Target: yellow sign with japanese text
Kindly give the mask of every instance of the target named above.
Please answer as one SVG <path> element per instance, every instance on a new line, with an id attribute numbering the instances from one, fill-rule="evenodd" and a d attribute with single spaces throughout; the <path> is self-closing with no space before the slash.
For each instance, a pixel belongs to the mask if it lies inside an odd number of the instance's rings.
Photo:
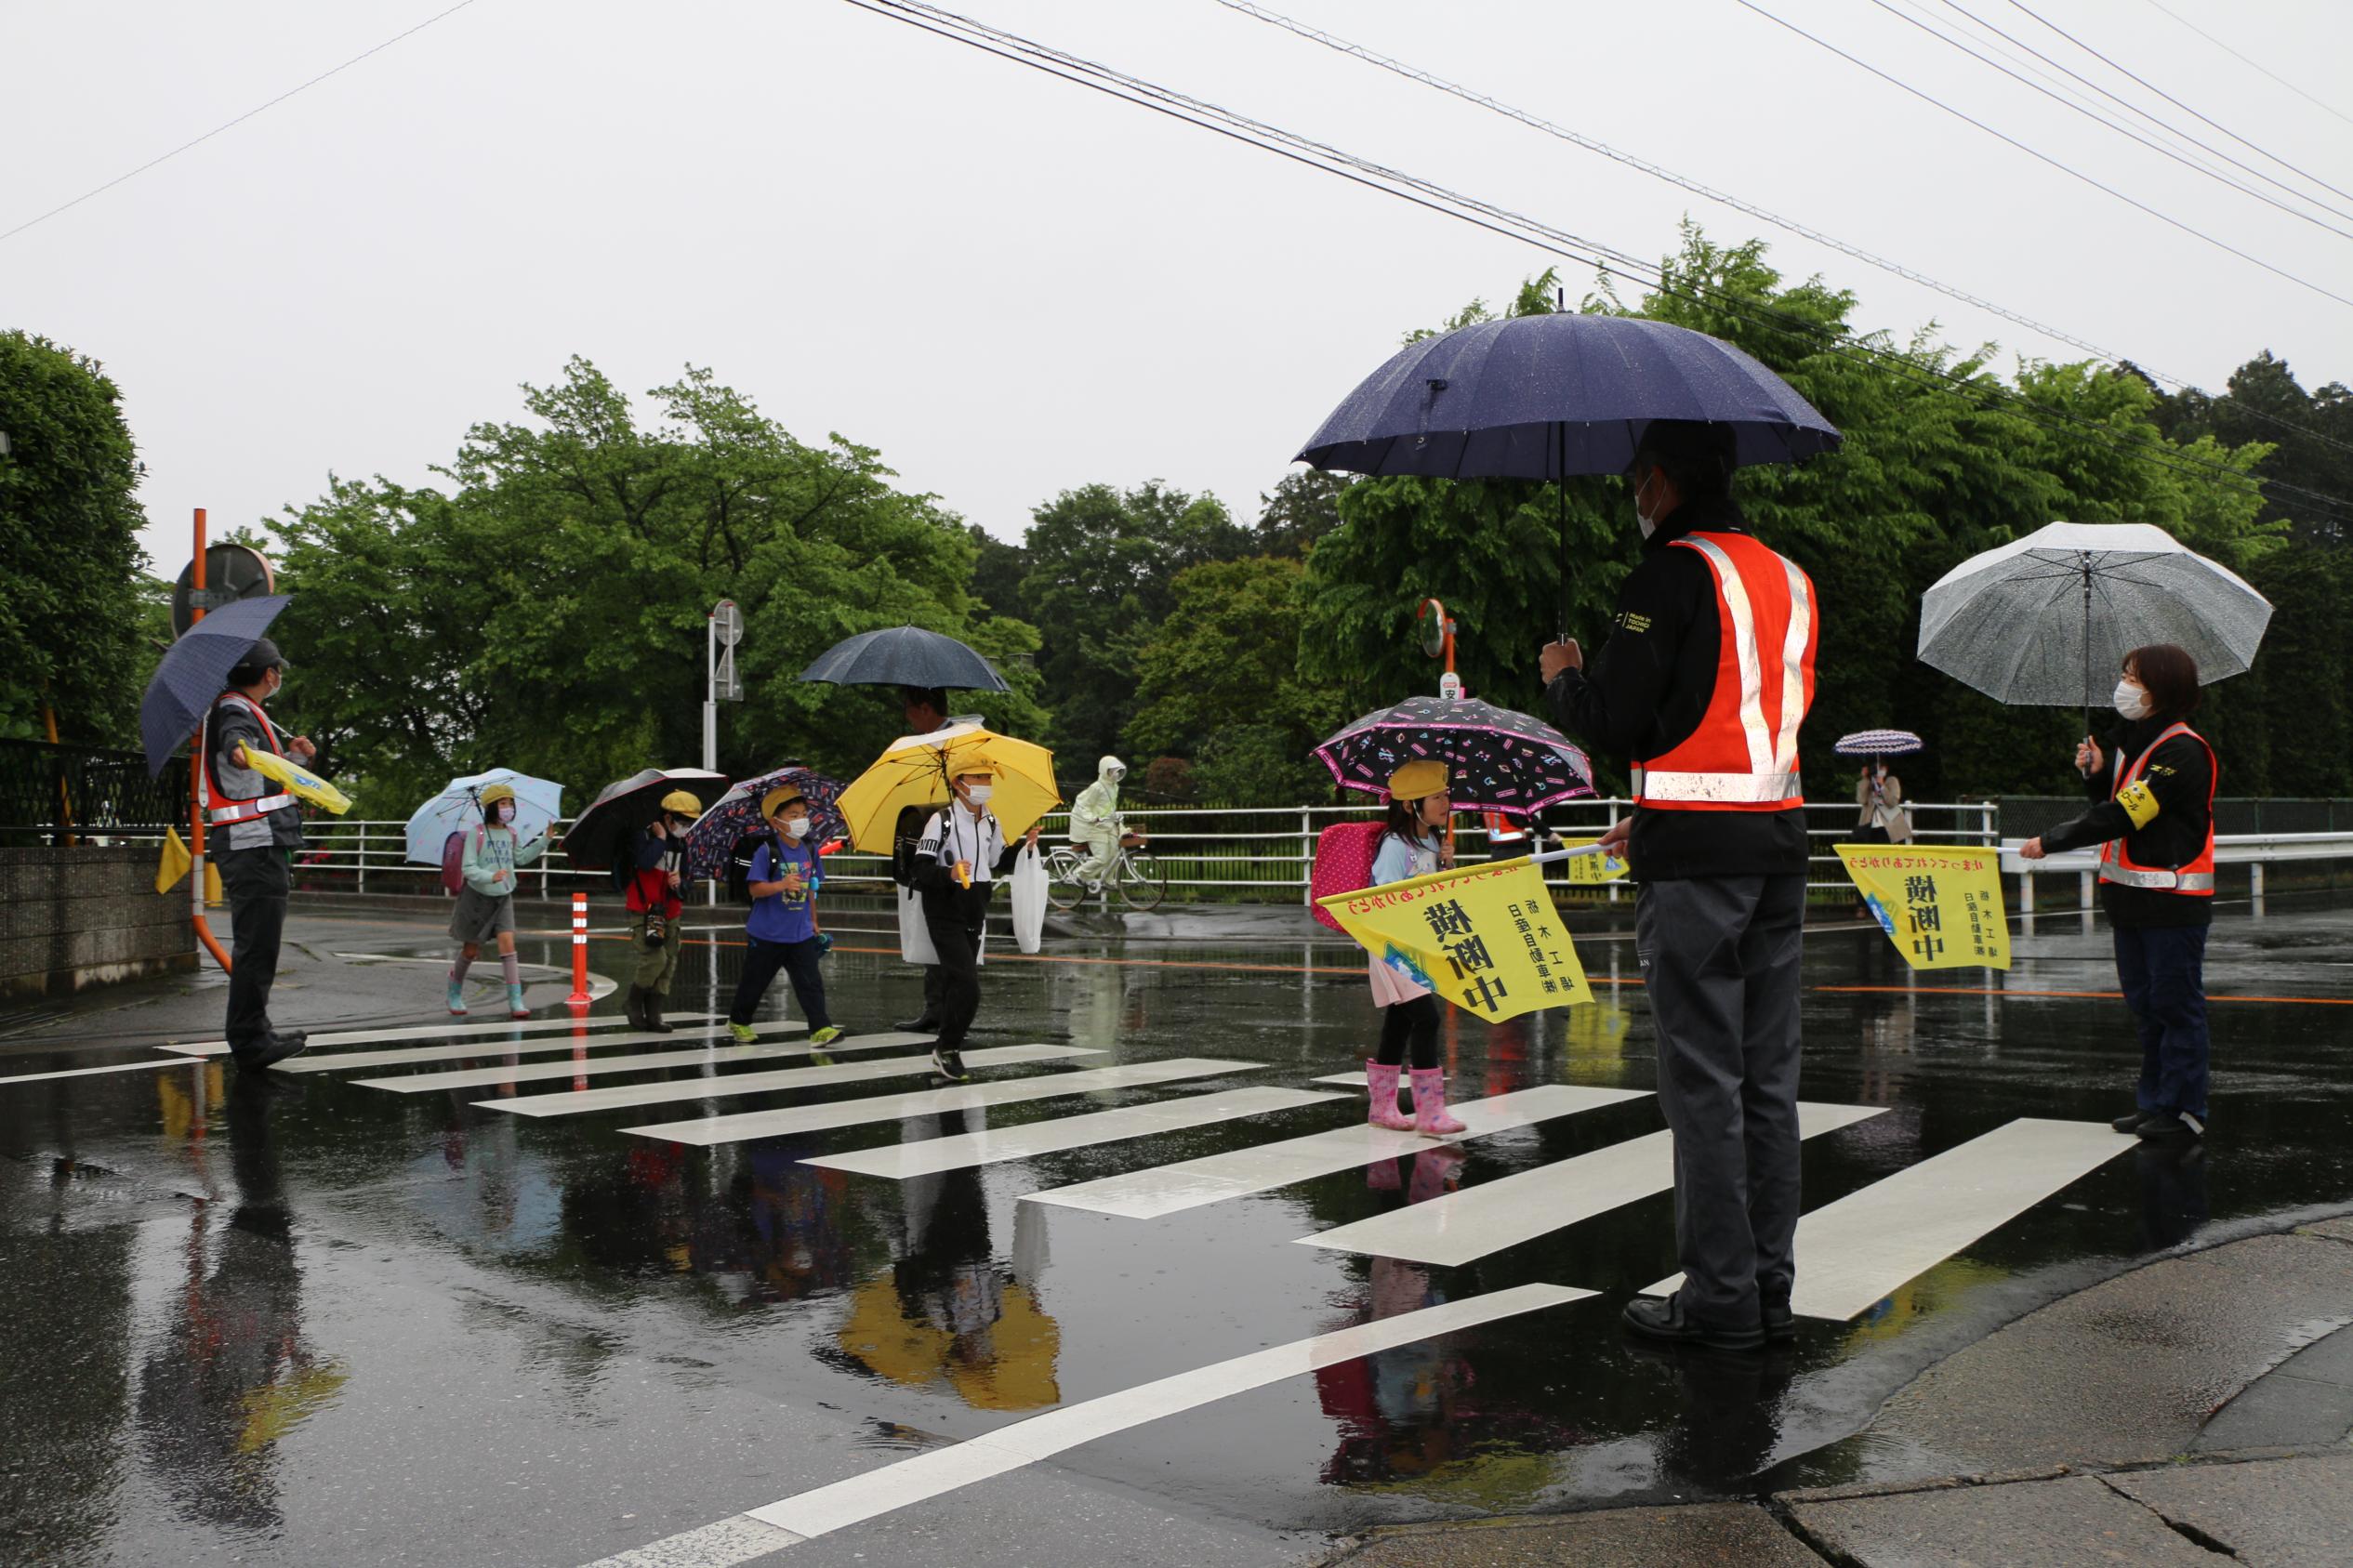
<path id="1" fill-rule="evenodd" d="M 1573 886 L 1597 886 L 1624 878 L 1629 871 L 1628 862 L 1605 852 L 1572 856 L 1565 862 L 1566 879 Z M 1571 850 L 1581 849 L 1598 842 L 1595 837 L 1563 838 L 1560 844 Z"/>
<path id="2" fill-rule="evenodd" d="M 1536 863 L 1524 858 L 1446 871 L 1317 901 L 1356 940 L 1400 976 L 1492 1022 L 1540 1009 L 1593 1001 L 1585 976 Z"/>
<path id="3" fill-rule="evenodd" d="M 1989 847 L 1877 846 L 1840 844 L 1834 846 L 1875 918 L 1913 969 L 1983 967 L 2006 970 L 2011 967 L 2010 947 L 2000 876 L 1999 850 Z"/>

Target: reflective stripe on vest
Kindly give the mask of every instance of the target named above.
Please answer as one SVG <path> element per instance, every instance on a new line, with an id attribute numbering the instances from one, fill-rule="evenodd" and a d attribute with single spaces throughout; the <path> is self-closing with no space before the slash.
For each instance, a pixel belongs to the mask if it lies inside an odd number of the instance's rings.
<path id="1" fill-rule="evenodd" d="M 225 786 L 219 786 L 219 794 L 231 803 L 207 810 L 206 821 L 215 825 L 230 825 L 258 820 L 271 812 L 297 804 L 292 794 L 281 793 L 251 797 L 240 797 L 230 795 Z M 252 712 L 272 754 L 284 756 L 273 725 L 258 705 L 232 690 L 217 698 L 214 706 L 232 703 Z M 208 758 L 205 772 L 210 774 L 219 758 Z M 218 777 L 206 779 L 208 784 L 218 785 Z"/>
<path id="2" fill-rule="evenodd" d="M 1670 542 L 1670 547 L 1694 548 L 1708 561 L 1716 591 L 1722 639 L 1715 691 L 1693 734 L 1660 756 L 1641 760 L 1635 770 L 1635 798 L 1642 805 L 1672 809 L 1782 810 L 1804 803 L 1797 755 L 1798 732 L 1813 696 L 1816 628 L 1811 584 L 1800 567 L 1747 535 L 1694 534 Z M 1777 658 L 1768 663 L 1765 643 L 1778 629 Z"/>
<path id="3" fill-rule="evenodd" d="M 2098 880 L 2144 889 L 2175 892 L 2192 897 L 2211 896 L 2214 890 L 2214 837 L 2211 808 L 2219 778 L 2211 745 L 2187 725 L 2178 722 L 2166 728 L 2116 780 L 2111 792 L 2112 799 L 2140 781 L 2154 752 L 2168 740 L 2183 734 L 2196 740 L 2208 751 L 2210 769 L 2207 826 L 2201 851 L 2180 868 L 2143 866 L 2130 860 L 2123 837 L 2107 841 L 2101 847 Z"/>

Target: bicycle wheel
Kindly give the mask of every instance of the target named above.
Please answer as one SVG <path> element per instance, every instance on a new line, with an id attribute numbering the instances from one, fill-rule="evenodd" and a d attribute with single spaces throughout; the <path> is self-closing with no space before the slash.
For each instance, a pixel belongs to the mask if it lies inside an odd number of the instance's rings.
<path id="1" fill-rule="evenodd" d="M 1129 907 L 1137 910 L 1149 910 L 1157 906 L 1166 896 L 1165 876 L 1150 852 L 1131 850 L 1124 855 L 1118 876 L 1118 888 L 1122 898 Z"/>
<path id="2" fill-rule="evenodd" d="M 1049 879 L 1048 895 L 1051 905 L 1059 912 L 1066 912 L 1077 906 L 1086 895 L 1086 889 L 1077 879 L 1077 872 L 1081 862 L 1074 850 L 1066 845 L 1050 850 L 1045 859 L 1045 867 Z"/>

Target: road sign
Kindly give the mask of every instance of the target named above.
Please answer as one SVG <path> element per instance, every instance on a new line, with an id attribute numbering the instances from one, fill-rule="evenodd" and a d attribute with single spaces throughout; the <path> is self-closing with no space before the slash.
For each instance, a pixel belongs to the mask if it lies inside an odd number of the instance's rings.
<path id="1" fill-rule="evenodd" d="M 193 623 L 196 609 L 210 613 L 245 598 L 265 595 L 274 591 L 274 574 L 267 559 L 248 546 L 215 543 L 205 550 L 205 588 L 200 592 L 192 588 L 193 561 L 180 573 L 172 596 L 171 613 L 176 635 L 186 632 Z"/>
<path id="2" fill-rule="evenodd" d="M 744 618 L 738 607 L 732 600 L 721 600 L 712 613 L 715 633 L 721 647 L 732 649 L 740 644 L 744 632 Z"/>

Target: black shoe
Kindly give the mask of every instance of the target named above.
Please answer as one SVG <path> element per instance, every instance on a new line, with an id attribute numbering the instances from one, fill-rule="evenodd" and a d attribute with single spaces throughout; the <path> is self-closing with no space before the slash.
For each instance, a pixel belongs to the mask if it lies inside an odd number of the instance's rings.
<path id="1" fill-rule="evenodd" d="M 647 1027 L 644 1008 L 645 989 L 633 983 L 627 991 L 625 1002 L 625 1015 L 628 1022 L 633 1028 L 642 1031 Z"/>
<path id="2" fill-rule="evenodd" d="M 259 1045 L 249 1049 L 232 1052 L 232 1059 L 240 1068 L 250 1070 L 265 1069 L 302 1052 L 307 1046 L 307 1034 L 296 1031 L 284 1034 L 272 1033 Z"/>
<path id="3" fill-rule="evenodd" d="M 663 1017 L 664 995 L 650 988 L 646 993 L 643 1004 L 644 1028 L 653 1033 L 667 1034 L 675 1032 L 674 1026 L 668 1023 Z"/>
<path id="4" fill-rule="evenodd" d="M 914 1020 L 899 1022 L 893 1026 L 901 1032 L 921 1034 L 935 1034 L 939 1026 L 939 1019 L 928 1012 Z"/>
<path id="5" fill-rule="evenodd" d="M 970 1075 L 958 1050 L 941 1048 L 933 1051 L 931 1059 L 935 1073 L 952 1082 L 969 1082 Z"/>
<path id="6" fill-rule="evenodd" d="M 2136 1109 L 2130 1113 L 2114 1118 L 2110 1124 L 2115 1131 L 2124 1134 L 2135 1133 L 2156 1113 L 2148 1111 Z"/>
<path id="7" fill-rule="evenodd" d="M 1765 1338 L 1771 1341 L 1792 1341 L 1797 1336 L 1796 1316 L 1789 1302 L 1762 1302 L 1761 1311 L 1763 1329 Z"/>
<path id="8" fill-rule="evenodd" d="M 2205 1130 L 2202 1119 L 2182 1113 L 2161 1112 L 2151 1114 L 2135 1128 L 2140 1138 L 2147 1140 L 2159 1140 L 2178 1138 L 2201 1139 Z"/>
<path id="9" fill-rule="evenodd" d="M 1638 1298 L 1629 1302 L 1620 1314 L 1626 1328 L 1644 1337 L 1672 1343 L 1695 1344 L 1716 1350 L 1754 1350 L 1765 1344 L 1765 1334 L 1762 1326 L 1736 1327 L 1705 1324 L 1686 1318 L 1679 1296 L 1663 1299 Z"/>

